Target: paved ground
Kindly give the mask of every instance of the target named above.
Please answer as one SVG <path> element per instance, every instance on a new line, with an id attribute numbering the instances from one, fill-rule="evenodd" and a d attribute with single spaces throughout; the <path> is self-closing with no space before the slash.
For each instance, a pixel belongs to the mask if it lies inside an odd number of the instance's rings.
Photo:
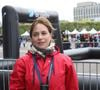
<path id="1" fill-rule="evenodd" d="M 22 45 L 21 44 L 20 51 L 20 56 L 21 56 L 27 52 L 28 48 L 28 47 L 30 44 L 31 43 L 26 43 L 25 47 Z M 3 58 L 3 48 L 4 47 L 0 46 L 0 58 Z"/>
<path id="2" fill-rule="evenodd" d="M 21 56 L 27 52 L 27 49 L 25 48 L 21 48 L 20 51 L 20 56 Z M 3 58 L 3 49 L 4 48 L 0 47 L 0 58 Z"/>

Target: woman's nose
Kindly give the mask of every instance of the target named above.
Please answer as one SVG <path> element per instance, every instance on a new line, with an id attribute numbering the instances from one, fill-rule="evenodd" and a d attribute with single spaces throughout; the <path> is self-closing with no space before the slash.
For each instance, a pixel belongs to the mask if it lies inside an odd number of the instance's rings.
<path id="1" fill-rule="evenodd" d="M 38 37 L 40 40 L 42 37 L 42 35 L 40 33 Z"/>

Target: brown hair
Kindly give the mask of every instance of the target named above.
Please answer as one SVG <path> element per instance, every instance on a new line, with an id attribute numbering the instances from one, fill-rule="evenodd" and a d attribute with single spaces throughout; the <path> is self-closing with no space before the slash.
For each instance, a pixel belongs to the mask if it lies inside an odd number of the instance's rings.
<path id="1" fill-rule="evenodd" d="M 49 32 L 52 33 L 53 31 L 54 30 L 55 30 L 51 23 L 47 18 L 43 17 L 39 17 L 35 20 L 34 20 L 31 26 L 30 31 L 30 37 L 32 37 L 32 32 L 35 26 L 39 23 L 43 24 L 44 25 L 48 28 Z"/>

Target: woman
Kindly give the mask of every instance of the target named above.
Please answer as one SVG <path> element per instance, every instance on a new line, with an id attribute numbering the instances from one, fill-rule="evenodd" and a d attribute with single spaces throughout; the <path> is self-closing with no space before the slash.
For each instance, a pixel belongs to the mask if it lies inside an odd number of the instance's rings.
<path id="1" fill-rule="evenodd" d="M 10 90 L 78 90 L 78 82 L 76 74 L 71 58 L 59 52 L 59 50 L 55 44 L 54 40 L 53 42 L 52 34 L 54 30 L 53 26 L 52 25 L 49 20 L 44 17 L 39 17 L 32 23 L 30 33 L 31 40 L 32 44 L 28 52 L 23 56 L 19 58 L 16 62 L 14 66 L 13 71 L 10 77 Z"/>

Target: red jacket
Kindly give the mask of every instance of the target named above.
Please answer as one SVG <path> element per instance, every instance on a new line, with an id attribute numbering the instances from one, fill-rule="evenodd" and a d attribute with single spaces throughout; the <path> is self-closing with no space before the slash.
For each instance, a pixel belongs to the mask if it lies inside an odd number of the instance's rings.
<path id="1" fill-rule="evenodd" d="M 43 83 L 46 83 L 48 72 L 49 70 L 51 57 L 54 56 L 54 70 L 51 76 L 49 83 L 49 90 L 78 90 L 78 80 L 76 74 L 76 72 L 73 65 L 71 58 L 62 54 L 57 51 L 55 52 L 51 55 L 47 55 L 47 57 L 46 57 L 44 62 L 43 58 L 39 55 L 37 54 L 36 56 L 37 60 L 37 64 L 42 77 Z M 16 62 L 14 66 L 12 74 L 11 72 L 10 81 L 10 90 L 40 90 L 40 84 L 39 80 L 37 76 L 36 70 L 33 68 L 34 66 L 32 55 L 29 51 L 27 54 L 17 60 L 16 61 Z"/>

